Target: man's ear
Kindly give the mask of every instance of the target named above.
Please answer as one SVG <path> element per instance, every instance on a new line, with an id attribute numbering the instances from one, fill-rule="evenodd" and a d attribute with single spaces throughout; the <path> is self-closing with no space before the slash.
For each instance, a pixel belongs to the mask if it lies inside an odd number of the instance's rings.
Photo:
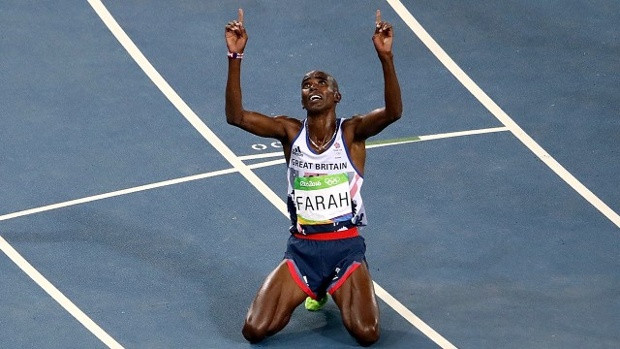
<path id="1" fill-rule="evenodd" d="M 334 96 L 334 100 L 335 98 L 336 103 L 340 102 L 340 101 L 342 97 L 339 91 L 335 91 Z"/>

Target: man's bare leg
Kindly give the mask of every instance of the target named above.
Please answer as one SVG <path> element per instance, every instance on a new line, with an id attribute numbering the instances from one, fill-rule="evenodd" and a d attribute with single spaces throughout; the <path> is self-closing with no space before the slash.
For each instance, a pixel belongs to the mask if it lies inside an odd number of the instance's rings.
<path id="1" fill-rule="evenodd" d="M 283 260 L 270 274 L 264 281 L 250 307 L 242 331 L 242 333 L 246 339 L 252 343 L 256 343 L 282 330 L 288 323 L 295 308 L 301 304 L 307 296 L 305 292 L 298 286 L 289 272 L 286 260 Z"/>
<path id="2" fill-rule="evenodd" d="M 344 325 L 348 331 L 357 341 L 361 346 L 370 346 L 378 340 L 380 335 L 379 320 L 379 310 L 370 273 L 364 261 L 332 295 L 332 298 L 339 308 L 341 313 Z"/>

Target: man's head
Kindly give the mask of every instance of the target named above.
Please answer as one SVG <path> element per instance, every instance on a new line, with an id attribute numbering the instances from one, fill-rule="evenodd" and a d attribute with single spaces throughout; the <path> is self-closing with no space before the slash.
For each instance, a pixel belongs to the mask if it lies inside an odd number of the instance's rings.
<path id="1" fill-rule="evenodd" d="M 301 83 L 301 100 L 303 108 L 309 111 L 318 111 L 327 108 L 335 107 L 335 106 L 341 99 L 341 95 L 339 91 L 337 81 L 329 74 L 322 71 L 314 70 L 305 74 Z"/>

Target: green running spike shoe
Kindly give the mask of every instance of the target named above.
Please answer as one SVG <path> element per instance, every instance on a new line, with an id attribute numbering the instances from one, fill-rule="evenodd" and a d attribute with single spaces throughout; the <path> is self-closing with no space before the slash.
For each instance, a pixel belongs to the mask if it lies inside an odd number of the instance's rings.
<path id="1" fill-rule="evenodd" d="M 305 301 L 305 308 L 309 311 L 316 311 L 320 309 L 327 303 L 328 299 L 328 295 L 325 295 L 322 299 L 318 300 L 318 301 L 310 297 L 307 297 Z"/>

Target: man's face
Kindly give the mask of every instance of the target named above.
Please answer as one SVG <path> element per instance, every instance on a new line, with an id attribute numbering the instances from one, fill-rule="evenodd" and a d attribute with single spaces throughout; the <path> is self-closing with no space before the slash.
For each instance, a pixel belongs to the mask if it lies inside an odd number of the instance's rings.
<path id="1" fill-rule="evenodd" d="M 325 72 L 319 71 L 313 71 L 306 74 L 302 80 L 301 86 L 302 106 L 309 111 L 319 111 L 328 108 L 334 107 L 340 100 L 340 95 L 338 91 L 338 87 L 335 79 Z"/>

